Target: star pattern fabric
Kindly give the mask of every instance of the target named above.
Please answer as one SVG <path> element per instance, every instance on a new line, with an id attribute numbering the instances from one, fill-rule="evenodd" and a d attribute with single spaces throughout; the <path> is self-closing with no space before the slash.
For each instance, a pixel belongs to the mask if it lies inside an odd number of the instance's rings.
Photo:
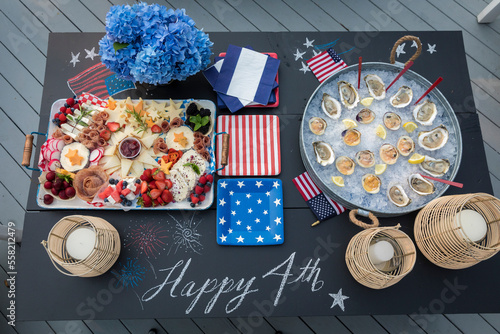
<path id="1" fill-rule="evenodd" d="M 221 245 L 274 245 L 283 243 L 284 235 L 283 194 L 281 181 L 276 179 L 228 179 L 219 181 L 217 192 L 217 242 Z"/>

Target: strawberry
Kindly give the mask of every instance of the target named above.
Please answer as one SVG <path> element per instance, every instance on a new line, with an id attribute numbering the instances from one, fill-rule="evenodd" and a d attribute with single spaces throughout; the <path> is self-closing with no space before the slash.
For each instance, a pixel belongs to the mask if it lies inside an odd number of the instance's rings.
<path id="1" fill-rule="evenodd" d="M 205 195 L 201 194 L 203 195 L 199 195 L 199 196 L 198 199 L 199 197 L 199 202 L 203 202 L 205 199 Z"/>
<path id="2" fill-rule="evenodd" d="M 199 195 L 203 193 L 204 191 L 205 190 L 201 187 L 197 185 L 195 188 L 195 193 Z"/>
<path id="3" fill-rule="evenodd" d="M 207 181 L 211 183 L 212 185 L 213 183 L 213 175 L 211 174 L 210 174 L 206 175 L 206 177 Z"/>
<path id="4" fill-rule="evenodd" d="M 165 203 L 162 199 L 161 196 L 156 199 L 156 200 L 159 204 L 163 206 Z"/>
<path id="5" fill-rule="evenodd" d="M 76 103 L 75 102 L 73 98 L 68 98 L 66 101 L 67 104 L 71 106 L 72 106 Z"/>
<path id="6" fill-rule="evenodd" d="M 162 171 L 158 171 L 153 174 L 153 179 L 156 180 L 161 180 L 161 181 L 165 180 L 165 173 Z"/>
<path id="7" fill-rule="evenodd" d="M 172 181 L 168 179 L 165 179 L 166 187 L 169 189 L 171 189 L 173 185 Z"/>
<path id="8" fill-rule="evenodd" d="M 160 191 L 163 191 L 166 187 L 166 182 L 165 182 L 161 180 L 157 180 L 155 183 L 157 187 Z"/>
<path id="9" fill-rule="evenodd" d="M 151 173 L 152 175 L 156 174 L 156 173 L 158 170 L 158 168 L 154 167 L 156 168 L 151 169 Z"/>
<path id="10" fill-rule="evenodd" d="M 154 200 L 158 198 L 160 196 L 161 196 L 162 191 L 161 191 L 157 189 L 152 189 L 150 192 L 151 198 Z"/>
<path id="11" fill-rule="evenodd" d="M 156 124 L 152 126 L 151 129 L 152 133 L 161 133 L 162 131 L 161 127 L 158 125 Z"/>
<path id="12" fill-rule="evenodd" d="M 153 206 L 159 206 L 159 203 L 157 199 L 153 200 Z"/>
<path id="13" fill-rule="evenodd" d="M 152 171 L 151 169 L 147 169 L 143 172 L 143 176 L 144 175 L 146 179 L 144 179 L 148 182 L 152 181 L 153 177 L 152 179 Z"/>
<path id="14" fill-rule="evenodd" d="M 145 194 L 142 194 L 142 203 L 144 207 L 151 207 L 153 205 L 152 201 L 150 197 L 147 193 L 143 193 Z"/>
<path id="15" fill-rule="evenodd" d="M 145 194 L 148 190 L 148 183 L 146 181 L 142 181 L 141 186 L 141 194 Z"/>
<path id="16" fill-rule="evenodd" d="M 173 196 L 171 192 L 169 190 L 165 189 L 166 190 L 163 190 L 161 197 L 163 201 L 167 204 L 173 201 Z"/>
<path id="17" fill-rule="evenodd" d="M 194 194 L 191 194 L 191 201 L 193 204 L 197 204 L 199 201 L 199 197 L 195 197 Z"/>
<path id="18" fill-rule="evenodd" d="M 115 132 L 119 130 L 120 128 L 120 124 L 116 122 L 109 122 L 106 124 L 109 129 L 111 132 Z"/>
<path id="19" fill-rule="evenodd" d="M 140 180 L 142 181 L 146 181 L 147 180 L 147 176 L 143 174 L 140 176 Z"/>
<path id="20" fill-rule="evenodd" d="M 210 186 L 206 185 L 204 187 L 204 191 L 202 192 L 207 193 L 210 191 Z"/>
<path id="21" fill-rule="evenodd" d="M 61 122 L 66 122 L 66 115 L 64 114 L 60 114 L 58 117 Z"/>
<path id="22" fill-rule="evenodd" d="M 199 180 L 199 184 L 200 183 L 204 185 L 206 184 L 207 180 L 205 176 L 201 176 Z"/>
<path id="23" fill-rule="evenodd" d="M 154 181 L 152 181 L 148 183 L 149 190 L 150 189 L 157 189 L 156 182 Z"/>
<path id="24" fill-rule="evenodd" d="M 105 129 L 106 130 L 101 131 L 99 135 L 107 141 L 109 140 L 111 136 L 111 132 L 109 130 Z"/>

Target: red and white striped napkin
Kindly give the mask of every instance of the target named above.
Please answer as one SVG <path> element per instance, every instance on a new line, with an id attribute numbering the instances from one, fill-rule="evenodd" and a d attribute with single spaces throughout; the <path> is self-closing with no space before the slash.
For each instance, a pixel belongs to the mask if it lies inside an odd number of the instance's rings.
<path id="1" fill-rule="evenodd" d="M 280 137 L 279 118 L 274 115 L 252 115 L 230 116 L 225 115 L 217 117 L 217 132 L 227 132 L 230 136 L 228 164 L 223 170 L 217 171 L 220 176 L 254 176 L 277 175 L 281 173 Z M 222 150 L 222 140 L 217 140 L 217 168 L 221 167 L 220 162 L 220 158 Z"/>

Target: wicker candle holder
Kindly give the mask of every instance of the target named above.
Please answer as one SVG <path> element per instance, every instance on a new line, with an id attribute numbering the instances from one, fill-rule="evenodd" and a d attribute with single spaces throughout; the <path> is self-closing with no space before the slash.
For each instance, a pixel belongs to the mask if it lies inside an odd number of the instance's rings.
<path id="1" fill-rule="evenodd" d="M 416 218 L 414 228 L 416 242 L 420 250 L 429 261 L 441 267 L 451 269 L 461 269 L 470 267 L 495 255 L 500 249 L 500 200 L 491 195 L 484 193 L 477 193 L 442 197 L 429 202 L 419 213 Z M 464 221 L 462 214 L 466 210 L 471 210 L 481 215 L 487 225 L 484 238 L 476 240 L 471 240 L 471 230 L 467 231 L 466 224 L 471 222 Z"/>
<path id="2" fill-rule="evenodd" d="M 109 270 L 115 262 L 120 254 L 121 244 L 118 232 L 112 225 L 103 219 L 98 217 L 74 215 L 65 217 L 56 223 L 49 233 L 47 240 L 42 241 L 42 244 L 46 250 L 48 255 L 56 269 L 65 275 L 69 276 L 88 277 L 98 276 Z M 68 238 L 71 234 L 80 229 L 89 229 L 95 233 L 95 241 L 92 248 L 84 258 L 80 259 L 72 257 L 68 251 L 67 244 Z M 76 252 L 72 251 L 73 257 Z"/>
<path id="3" fill-rule="evenodd" d="M 365 286 L 374 289 L 384 289 L 397 283 L 412 270 L 416 261 L 416 249 L 411 239 L 403 232 L 399 230 L 399 225 L 392 227 L 377 227 L 369 228 L 355 235 L 348 244 L 345 257 L 347 266 L 350 272 L 356 281 Z M 381 240 L 390 243 L 394 249 L 394 255 L 391 260 L 384 263 L 374 263 L 371 259 L 369 250 L 372 245 Z"/>

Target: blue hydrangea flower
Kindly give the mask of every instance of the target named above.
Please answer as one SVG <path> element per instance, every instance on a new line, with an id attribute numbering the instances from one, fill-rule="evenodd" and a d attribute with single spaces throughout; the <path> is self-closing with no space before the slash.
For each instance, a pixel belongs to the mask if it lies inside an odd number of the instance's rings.
<path id="1" fill-rule="evenodd" d="M 157 4 L 138 3 L 132 6 L 127 5 L 113 6 L 107 15 L 106 34 L 99 43 L 101 60 L 108 68 L 118 74 L 121 78 L 154 84 L 163 84 L 175 80 L 184 80 L 204 68 L 210 63 L 211 49 L 212 43 L 207 34 L 195 27 L 195 22 L 186 14 L 184 9 L 168 9 Z M 115 51 L 114 42 L 127 43 L 127 47 Z"/>

